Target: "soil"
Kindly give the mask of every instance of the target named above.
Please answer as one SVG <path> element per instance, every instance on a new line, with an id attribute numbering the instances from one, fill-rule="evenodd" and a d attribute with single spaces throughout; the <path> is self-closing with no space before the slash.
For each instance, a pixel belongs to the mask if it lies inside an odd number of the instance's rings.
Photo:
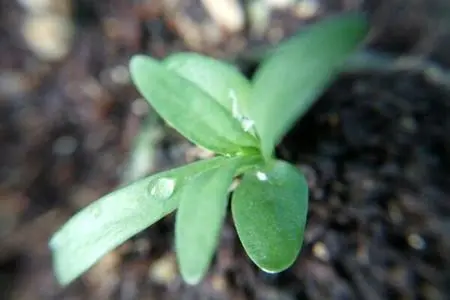
<path id="1" fill-rule="evenodd" d="M 449 299 L 450 292 L 450 233 L 450 72 L 450 56 L 446 50 L 450 42 L 446 1 L 302 1 L 320 7 L 303 6 L 294 13 L 287 9 L 273 10 L 264 34 L 254 37 L 248 22 L 239 33 L 229 33 L 206 13 L 201 1 L 93 1 L 85 0 L 61 1 L 49 10 L 75 25 L 68 53 L 53 62 L 39 55 L 22 33 L 23 26 L 35 12 L 21 4 L 29 1 L 0 0 L 0 299 L 370 299 Z M 147 126 L 152 134 L 143 153 L 149 164 L 142 172 L 149 174 L 183 164 L 201 156 L 201 152 L 159 121 L 143 123 L 145 116 L 154 116 L 129 81 L 125 68 L 131 55 L 140 52 L 162 57 L 176 51 L 191 50 L 234 61 L 250 78 L 259 61 L 255 49 L 274 45 L 307 23 L 347 9 L 367 11 L 371 18 L 372 33 L 366 47 L 374 53 L 369 61 L 344 71 L 313 107 L 294 127 L 277 148 L 278 156 L 298 166 L 307 176 L 311 193 L 304 247 L 295 264 L 287 271 L 277 274 L 267 274 L 257 269 L 245 254 L 229 217 L 224 227 L 217 253 L 206 279 L 196 287 L 182 283 L 175 263 L 173 241 L 173 214 L 131 239 L 102 259 L 96 266 L 67 288 L 61 288 L 54 279 L 47 242 L 54 231 L 79 209 L 116 188 L 125 181 L 124 172 L 130 168 L 130 156 L 141 126 Z M 44 46 L 46 35 L 41 33 L 32 37 Z M 204 34 L 204 28 L 214 28 L 214 33 Z"/>

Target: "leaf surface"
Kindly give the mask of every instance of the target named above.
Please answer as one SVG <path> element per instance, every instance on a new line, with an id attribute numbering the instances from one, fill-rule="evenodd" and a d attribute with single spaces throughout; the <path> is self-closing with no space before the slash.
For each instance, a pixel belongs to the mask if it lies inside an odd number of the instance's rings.
<path id="1" fill-rule="evenodd" d="M 261 140 L 261 147 L 263 155 L 268 159 L 272 156 L 273 149 L 293 123 L 305 113 L 333 79 L 350 54 L 354 52 L 361 43 L 368 31 L 368 25 L 364 17 L 359 14 L 346 14 L 346 15 L 330 18 L 312 25 L 308 28 L 280 45 L 263 63 L 253 78 L 253 89 L 249 101 L 249 113 L 251 118 L 255 123 L 256 129 Z"/>
<path id="2" fill-rule="evenodd" d="M 241 123 L 207 93 L 190 81 L 167 69 L 164 65 L 148 56 L 137 55 L 132 58 L 130 64 L 131 76 L 134 83 L 143 96 L 165 121 L 194 143 L 217 153 L 226 154 L 233 154 L 245 152 L 245 149 L 257 148 L 259 146 L 256 138 L 243 130 Z"/>
<path id="3" fill-rule="evenodd" d="M 192 183 L 183 192 L 176 218 L 175 234 L 176 248 L 177 256 L 182 276 L 187 283 L 192 284 L 196 284 L 201 281 L 207 271 L 215 251 L 226 211 L 228 196 L 228 189 L 231 184 L 237 165 L 229 164 L 229 165 L 209 170 L 202 173 L 192 180 Z"/>
<path id="4" fill-rule="evenodd" d="M 232 197 L 232 213 L 237 232 L 242 244 L 248 255 L 255 264 L 266 272 L 279 272 L 289 267 L 295 260 L 302 246 L 308 206 L 308 187 L 304 177 L 294 166 L 282 161 L 273 161 L 256 171 L 247 171 Z"/>
<path id="5" fill-rule="evenodd" d="M 59 282 L 64 285 L 68 284 L 90 268 L 99 259 L 108 252 L 118 246 L 137 233 L 145 229 L 177 208 L 180 200 L 180 192 L 200 173 L 223 165 L 236 164 L 244 169 L 246 165 L 254 163 L 255 158 L 249 157 L 239 157 L 233 158 L 218 157 L 198 162 L 168 171 L 156 174 L 140 180 L 104 196 L 83 209 L 66 222 L 53 236 L 49 244 L 52 251 L 55 274 Z"/>
<path id="6" fill-rule="evenodd" d="M 169 69 L 174 71 L 181 76 L 194 83 L 217 101 L 229 111 L 243 114 L 245 103 L 248 99 L 250 95 L 251 87 L 250 83 L 240 72 L 235 66 L 216 59 L 204 56 L 196 53 L 186 52 L 174 54 L 166 58 L 162 63 Z"/>

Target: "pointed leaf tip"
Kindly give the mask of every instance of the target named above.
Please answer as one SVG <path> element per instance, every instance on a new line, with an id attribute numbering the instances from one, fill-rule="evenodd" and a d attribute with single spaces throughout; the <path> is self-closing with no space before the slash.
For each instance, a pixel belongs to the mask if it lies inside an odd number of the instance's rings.
<path id="1" fill-rule="evenodd" d="M 137 54 L 132 56 L 129 62 L 129 68 L 131 72 L 131 74 L 135 74 L 138 68 L 145 62 L 146 58 L 144 55 L 140 54 Z"/>
<path id="2" fill-rule="evenodd" d="M 254 164 L 254 159 L 250 157 L 236 157 L 228 159 L 227 164 L 215 169 L 211 169 L 201 173 L 191 180 L 190 184 L 181 191 L 180 204 L 176 215 L 175 228 L 175 243 L 180 272 L 185 282 L 191 285 L 198 284 L 204 277 L 207 273 L 218 243 L 223 222 L 225 217 L 228 200 L 228 189 L 232 182 L 232 179 L 241 167 Z"/>
<path id="3" fill-rule="evenodd" d="M 191 181 L 200 172 L 212 169 L 217 169 L 220 165 L 228 166 L 233 158 L 217 157 L 212 159 L 197 162 L 165 172 L 159 173 L 137 181 L 100 198 L 76 214 L 70 219 L 54 234 L 49 243 L 53 258 L 53 266 L 56 278 L 60 284 L 64 286 L 69 284 L 90 268 L 104 255 L 140 231 L 146 228 L 177 208 L 180 200 L 177 190 L 181 189 Z M 241 159 L 243 163 L 248 161 Z M 155 184 L 159 185 L 155 189 Z"/>
<path id="4" fill-rule="evenodd" d="M 248 149 L 258 148 L 259 144 L 255 137 L 244 131 L 241 124 L 229 111 L 216 101 L 206 92 L 194 83 L 167 68 L 164 64 L 148 56 L 136 55 L 131 58 L 130 67 L 131 79 L 142 96 L 163 119 L 185 137 L 195 144 L 212 151 L 223 154 L 234 154 L 244 152 Z"/>
<path id="5" fill-rule="evenodd" d="M 369 25 L 364 15 L 357 13 L 349 13 L 325 19 L 311 25 L 283 43 L 262 63 L 253 78 L 253 87 L 249 102 L 249 115 L 254 122 L 261 141 L 262 154 L 268 159 L 272 156 L 274 148 L 282 137 L 301 116 L 305 114 L 336 76 L 339 70 L 345 61 L 360 45 L 364 41 L 369 29 Z"/>

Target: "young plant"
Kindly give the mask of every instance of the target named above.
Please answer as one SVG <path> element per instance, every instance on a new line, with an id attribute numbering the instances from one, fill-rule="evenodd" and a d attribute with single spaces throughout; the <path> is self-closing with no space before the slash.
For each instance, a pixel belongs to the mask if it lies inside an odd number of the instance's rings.
<path id="1" fill-rule="evenodd" d="M 215 251 L 226 212 L 229 190 L 234 178 L 243 175 L 232 195 L 231 210 L 237 233 L 248 256 L 258 267 L 267 272 L 280 272 L 292 265 L 301 249 L 308 205 L 308 187 L 304 176 L 291 164 L 274 158 L 274 148 L 294 122 L 305 113 L 331 81 L 349 55 L 355 51 L 367 33 L 368 27 L 363 15 L 348 14 L 319 22 L 281 44 L 262 64 L 251 83 L 231 65 L 193 53 L 178 53 L 160 61 L 141 55 L 134 56 L 130 63 L 131 76 L 136 87 L 158 114 L 170 125 L 192 142 L 217 154 L 214 158 L 201 161 L 144 178 L 103 197 L 74 215 L 52 238 L 49 244 L 53 252 L 55 274 L 60 283 L 66 285 L 86 271 L 106 253 L 176 209 L 175 234 L 176 253 L 181 275 L 188 284 L 196 284 L 205 276 Z"/>

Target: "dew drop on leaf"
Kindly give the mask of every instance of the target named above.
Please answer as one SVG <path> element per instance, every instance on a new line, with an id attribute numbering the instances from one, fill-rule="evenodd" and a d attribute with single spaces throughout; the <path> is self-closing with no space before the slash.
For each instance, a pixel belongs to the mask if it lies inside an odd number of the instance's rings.
<path id="1" fill-rule="evenodd" d="M 240 110 L 238 103 L 238 99 L 237 98 L 234 90 L 230 88 L 229 93 L 229 97 L 232 101 L 232 112 L 233 118 L 237 119 L 240 122 L 241 126 L 245 132 L 249 132 L 253 127 L 254 125 L 254 121 L 243 115 Z"/>
<path id="2" fill-rule="evenodd" d="M 266 173 L 259 171 L 256 172 L 256 178 L 257 176 L 258 180 L 263 181 L 267 181 L 268 179 L 268 177 Z"/>
<path id="3" fill-rule="evenodd" d="M 254 125 L 254 121 L 246 117 L 241 117 L 240 119 L 241 125 L 243 129 L 245 132 L 249 132 L 252 128 Z"/>
<path id="4" fill-rule="evenodd" d="M 175 179 L 162 177 L 164 178 L 159 178 L 154 180 L 150 182 L 148 189 L 151 197 L 153 197 L 157 199 L 158 200 L 162 201 L 166 200 L 171 197 L 175 189 L 175 183 L 176 185 Z"/>

